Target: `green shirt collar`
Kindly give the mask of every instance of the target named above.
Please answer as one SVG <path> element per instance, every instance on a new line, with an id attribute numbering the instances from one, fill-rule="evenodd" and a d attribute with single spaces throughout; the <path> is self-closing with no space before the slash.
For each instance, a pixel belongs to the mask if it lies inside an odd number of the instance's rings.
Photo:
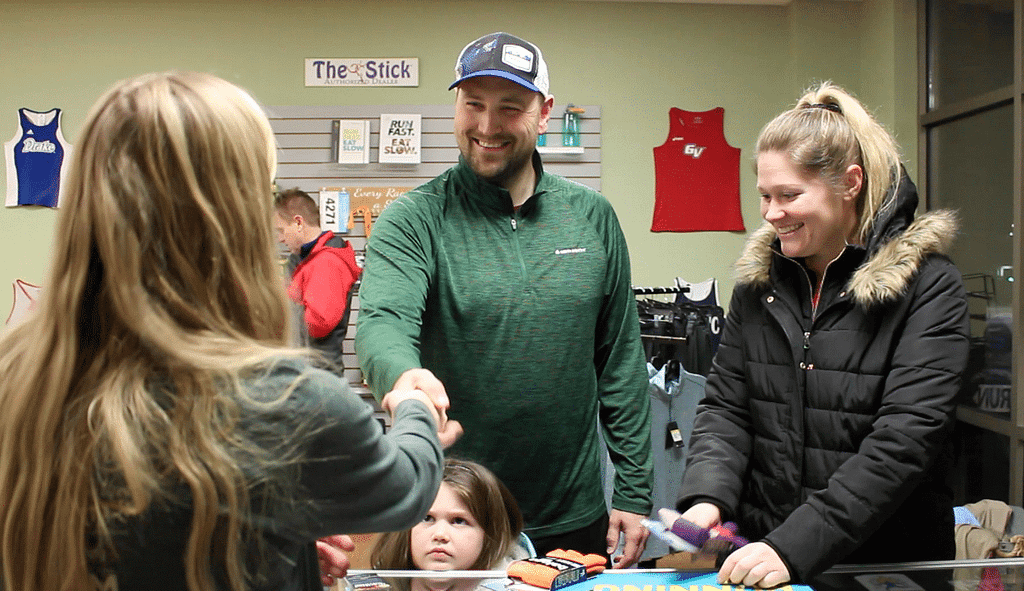
<path id="1" fill-rule="evenodd" d="M 483 206 L 507 214 L 512 212 L 512 201 L 509 191 L 484 179 L 475 173 L 460 154 L 458 163 L 453 170 L 454 179 L 465 188 L 469 197 Z M 537 182 L 534 193 L 523 205 L 520 210 L 524 216 L 536 207 L 537 197 L 545 193 L 553 181 L 544 171 L 540 155 L 535 149 L 532 158 L 532 163 L 536 174 Z"/>

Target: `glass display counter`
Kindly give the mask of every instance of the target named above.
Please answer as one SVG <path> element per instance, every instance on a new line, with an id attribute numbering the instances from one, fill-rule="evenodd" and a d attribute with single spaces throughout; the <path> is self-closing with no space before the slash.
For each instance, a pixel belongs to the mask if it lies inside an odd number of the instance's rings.
<path id="1" fill-rule="evenodd" d="M 828 571 L 807 585 L 784 585 L 778 589 L 799 591 L 1024 591 L 1024 558 L 884 564 L 880 565 L 840 565 Z M 348 579 L 335 586 L 336 591 L 534 591 L 541 589 L 505 577 L 503 571 L 456 571 L 444 574 L 419 571 L 350 571 Z M 562 588 L 566 591 L 736 591 L 745 587 L 717 584 L 715 571 L 707 568 L 659 568 L 607 571 Z"/>

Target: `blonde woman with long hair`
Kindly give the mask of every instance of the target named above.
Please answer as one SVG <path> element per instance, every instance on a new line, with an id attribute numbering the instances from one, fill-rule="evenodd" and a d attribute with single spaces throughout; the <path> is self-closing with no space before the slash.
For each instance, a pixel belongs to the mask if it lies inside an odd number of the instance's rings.
<path id="1" fill-rule="evenodd" d="M 756 145 L 756 173 L 763 226 L 751 235 L 737 264 L 737 278 L 721 342 L 696 416 L 678 509 L 691 521 L 705 527 L 732 519 L 752 542 L 726 557 L 717 577 L 724 583 L 771 588 L 793 580 L 819 588 L 818 575 L 835 564 L 937 560 L 954 558 L 952 494 L 945 482 L 949 456 L 946 447 L 968 351 L 967 303 L 961 276 L 948 257 L 957 226 L 954 213 L 940 210 L 917 214 L 917 191 L 901 166 L 895 141 L 856 98 L 831 83 L 810 89 L 795 105 L 764 126 Z"/>
<path id="2" fill-rule="evenodd" d="M 212 75 L 193 73 L 148 74 L 118 83 L 95 104 L 82 128 L 59 215 L 52 261 L 37 312 L 0 341 L 0 559 L 3 587 L 9 591 L 321 589 L 314 539 L 330 534 L 407 528 L 428 510 L 439 486 L 442 457 L 437 431 L 443 420 L 422 392 L 392 392 L 383 404 L 393 417 L 393 429 L 385 436 L 370 409 L 339 378 L 308 365 L 301 352 L 286 347 L 287 307 L 272 227 L 272 180 L 276 165 L 272 131 L 257 103 L 241 89 Z"/>

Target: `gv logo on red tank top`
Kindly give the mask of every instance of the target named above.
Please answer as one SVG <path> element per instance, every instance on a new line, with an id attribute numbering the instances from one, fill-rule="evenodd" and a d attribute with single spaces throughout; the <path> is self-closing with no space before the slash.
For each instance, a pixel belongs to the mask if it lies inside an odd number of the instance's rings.
<path id="1" fill-rule="evenodd" d="M 706 150 L 706 146 L 699 146 L 693 143 L 685 144 L 683 154 L 692 156 L 695 159 L 700 158 L 701 154 Z"/>

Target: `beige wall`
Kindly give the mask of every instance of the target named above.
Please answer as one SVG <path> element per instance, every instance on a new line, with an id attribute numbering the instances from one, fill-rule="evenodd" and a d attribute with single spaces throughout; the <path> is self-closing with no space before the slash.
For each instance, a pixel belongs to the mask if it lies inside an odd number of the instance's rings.
<path id="1" fill-rule="evenodd" d="M 730 267 L 746 236 L 727 233 L 653 234 L 649 231 L 654 201 L 653 147 L 666 141 L 669 107 L 697 111 L 724 106 L 726 139 L 743 150 L 741 185 L 745 223 L 749 232 L 760 224 L 749 150 L 762 124 L 795 101 L 801 90 L 816 80 L 831 79 L 858 94 L 897 135 L 907 155 L 916 155 L 916 44 L 914 0 L 795 0 L 787 6 L 760 6 L 628 2 L 413 0 L 213 0 L 200 2 L 5 0 L 0 11 L 0 141 L 14 136 L 18 107 L 65 109 L 63 133 L 73 144 L 89 106 L 113 81 L 142 72 L 174 68 L 212 71 L 249 89 L 263 104 L 446 104 L 453 99 L 447 91 L 456 54 L 469 41 L 490 31 L 505 30 L 536 42 L 546 54 L 557 102 L 601 105 L 603 122 L 603 191 L 617 210 L 630 247 L 636 285 L 666 285 L 677 275 L 694 281 L 717 276 L 726 301 L 732 286 Z M 0 207 L 0 314 L 6 315 L 12 304 L 11 284 L 16 278 L 41 283 L 51 247 L 55 216 L 51 210 Z M 305 57 L 419 57 L 419 88 L 304 88 L 302 67 Z"/>

